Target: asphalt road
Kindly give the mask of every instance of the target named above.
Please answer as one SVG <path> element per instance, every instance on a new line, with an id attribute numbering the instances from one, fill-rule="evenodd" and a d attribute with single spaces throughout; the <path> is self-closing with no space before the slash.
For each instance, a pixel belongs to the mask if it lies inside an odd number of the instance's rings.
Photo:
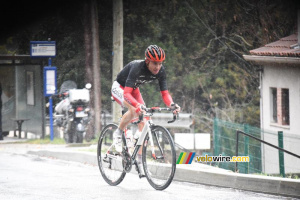
<path id="1" fill-rule="evenodd" d="M 18 200 L 41 199 L 45 200 L 52 199 L 65 199 L 63 200 L 72 199 L 115 199 L 122 200 L 129 199 L 131 200 L 137 198 L 145 200 L 154 199 L 230 199 L 245 199 L 249 200 L 264 199 L 291 199 L 283 197 L 265 194 L 249 192 L 227 188 L 223 188 L 194 184 L 178 182 L 174 181 L 165 191 L 157 191 L 151 187 L 145 178 L 140 179 L 134 174 L 127 174 L 123 182 L 118 186 L 109 186 L 102 178 L 99 171 L 98 166 L 94 166 L 80 163 L 64 161 L 52 158 L 40 157 L 27 154 L 16 154 L 4 152 L 0 152 L 0 199 Z"/>

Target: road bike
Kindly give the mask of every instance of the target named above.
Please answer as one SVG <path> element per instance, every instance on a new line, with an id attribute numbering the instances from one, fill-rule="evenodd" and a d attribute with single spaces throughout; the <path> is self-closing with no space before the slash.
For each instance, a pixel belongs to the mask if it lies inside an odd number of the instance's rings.
<path id="1" fill-rule="evenodd" d="M 140 178 L 146 177 L 151 186 L 157 190 L 165 190 L 171 183 L 175 174 L 176 166 L 176 153 L 173 139 L 169 131 L 165 127 L 154 124 L 150 117 L 156 112 L 167 111 L 174 112 L 169 108 L 151 107 L 153 108 L 145 108 L 145 114 L 140 116 L 139 117 L 138 121 L 132 123 L 136 124 L 142 121 L 146 121 L 140 136 L 135 142 L 132 149 L 129 146 L 128 138 L 126 138 L 126 132 L 129 130 L 126 128 L 122 135 L 123 148 L 121 153 L 116 152 L 113 143 L 113 133 L 119 127 L 115 124 L 109 124 L 103 128 L 98 141 L 97 156 L 99 168 L 103 178 L 109 185 L 116 186 L 122 182 L 126 174 L 130 172 L 134 165 Z M 142 174 L 136 159 L 138 153 L 141 147 L 142 149 L 142 163 L 144 174 Z M 178 114 L 173 113 L 173 120 L 167 122 L 171 123 L 178 119 Z"/>

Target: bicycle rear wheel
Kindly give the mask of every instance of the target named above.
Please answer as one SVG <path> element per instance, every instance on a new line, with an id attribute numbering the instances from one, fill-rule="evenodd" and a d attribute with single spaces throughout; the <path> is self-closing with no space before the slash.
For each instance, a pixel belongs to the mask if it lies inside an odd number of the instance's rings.
<path id="1" fill-rule="evenodd" d="M 158 190 L 164 190 L 169 186 L 172 181 L 175 174 L 176 166 L 176 154 L 173 140 L 169 132 L 166 128 L 159 126 L 154 126 L 151 130 L 150 136 L 148 133 L 144 141 L 143 148 L 142 158 L 145 175 L 147 179 L 151 186 Z M 151 143 L 151 136 L 153 141 Z"/>
<path id="2" fill-rule="evenodd" d="M 98 141 L 97 154 L 98 163 L 99 169 L 105 181 L 110 185 L 115 186 L 122 182 L 126 174 L 126 173 L 123 169 L 122 159 L 121 155 L 117 154 L 113 146 L 113 135 L 114 131 L 118 128 L 118 126 L 114 124 L 108 124 L 102 131 Z"/>

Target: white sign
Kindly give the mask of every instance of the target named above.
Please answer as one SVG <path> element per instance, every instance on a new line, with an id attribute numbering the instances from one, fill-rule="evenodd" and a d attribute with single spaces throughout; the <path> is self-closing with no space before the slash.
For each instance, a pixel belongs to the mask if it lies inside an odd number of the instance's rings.
<path id="1" fill-rule="evenodd" d="M 186 149 L 194 149 L 194 134 L 188 133 L 175 133 L 175 143 L 177 143 L 178 144 Z"/>
<path id="2" fill-rule="evenodd" d="M 47 76 L 46 83 L 46 93 L 49 94 L 54 94 L 55 92 L 55 70 L 47 70 L 46 73 L 46 78 Z"/>
<path id="3" fill-rule="evenodd" d="M 56 55 L 56 43 L 53 41 L 31 41 L 30 46 L 30 55 L 33 57 L 55 57 Z"/>
<path id="4" fill-rule="evenodd" d="M 200 134 L 196 134 L 195 137 L 195 149 L 210 149 L 211 147 L 211 145 L 210 134 L 204 133 Z"/>
<path id="5" fill-rule="evenodd" d="M 50 96 L 56 93 L 56 67 L 44 67 L 44 95 L 46 96 Z"/>
<path id="6" fill-rule="evenodd" d="M 176 143 L 183 147 L 187 149 L 198 149 L 207 150 L 211 148 L 210 134 L 208 133 L 175 133 L 175 143 Z"/>

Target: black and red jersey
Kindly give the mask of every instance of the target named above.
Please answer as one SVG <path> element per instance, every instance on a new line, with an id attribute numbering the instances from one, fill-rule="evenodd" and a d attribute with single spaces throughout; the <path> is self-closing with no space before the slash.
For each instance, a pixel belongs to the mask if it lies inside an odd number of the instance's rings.
<path id="1" fill-rule="evenodd" d="M 157 79 L 159 83 L 160 91 L 164 91 L 168 90 L 167 87 L 166 74 L 164 66 L 162 66 L 158 74 L 154 75 L 148 69 L 144 60 L 134 60 L 125 66 L 123 69 L 118 75 L 116 80 L 121 86 L 126 87 L 130 87 L 134 89 L 138 88 L 142 84 L 151 82 Z"/>

